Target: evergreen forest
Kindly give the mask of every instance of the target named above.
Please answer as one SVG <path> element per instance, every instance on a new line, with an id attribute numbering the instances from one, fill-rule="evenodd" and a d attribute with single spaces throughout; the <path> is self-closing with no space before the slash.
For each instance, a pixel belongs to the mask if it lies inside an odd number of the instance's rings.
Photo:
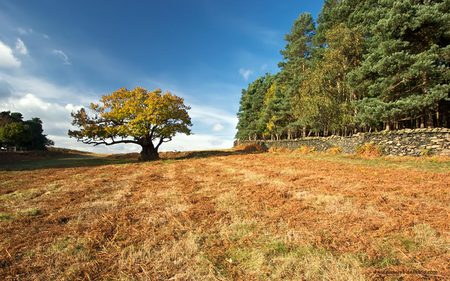
<path id="1" fill-rule="evenodd" d="M 317 19 L 308 13 L 301 14 L 295 21 L 290 31 L 285 37 L 286 44 L 281 53 L 283 58 L 279 65 L 280 72 L 273 74 L 267 74 L 250 83 L 241 96 L 236 138 L 240 140 L 267 139 L 290 139 L 309 136 L 350 135 L 357 132 L 367 132 L 413 128 L 450 127 L 449 83 L 450 79 L 450 0 L 326 0 Z"/>

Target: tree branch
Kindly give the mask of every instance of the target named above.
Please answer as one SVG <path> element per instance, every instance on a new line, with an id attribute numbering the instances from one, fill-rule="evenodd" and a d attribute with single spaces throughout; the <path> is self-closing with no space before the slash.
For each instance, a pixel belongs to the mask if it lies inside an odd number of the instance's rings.
<path id="1" fill-rule="evenodd" d="M 106 139 L 97 140 L 89 138 L 89 139 L 78 138 L 78 141 L 80 141 L 85 144 L 91 144 L 95 146 L 102 144 L 107 145 L 107 146 L 117 144 L 124 143 L 128 143 L 139 144 L 139 142 L 134 140 L 126 140 L 124 139 L 115 141 L 113 137 L 111 137 L 111 142 L 107 142 Z"/>
<path id="2" fill-rule="evenodd" d="M 172 139 L 172 137 L 165 138 L 161 137 L 156 147 L 156 150 L 158 150 L 158 149 L 162 143 L 171 141 Z"/>
<path id="3" fill-rule="evenodd" d="M 156 124 L 151 130 L 150 134 L 149 135 L 149 139 L 152 140 L 153 140 L 153 135 L 155 131 L 158 126 Z"/>

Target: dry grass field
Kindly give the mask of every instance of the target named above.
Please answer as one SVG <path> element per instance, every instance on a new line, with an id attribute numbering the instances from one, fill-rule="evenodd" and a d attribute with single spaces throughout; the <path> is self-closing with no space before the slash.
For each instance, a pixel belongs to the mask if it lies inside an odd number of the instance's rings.
<path id="1" fill-rule="evenodd" d="M 265 280 L 443 280 L 449 278 L 450 166 L 448 159 L 424 158 L 365 158 L 341 155 L 286 153 L 239 153 L 228 151 L 206 153 L 168 154 L 164 160 L 148 163 L 139 163 L 120 156 L 114 157 L 86 156 L 18 161 L 0 164 L 0 280 Z"/>

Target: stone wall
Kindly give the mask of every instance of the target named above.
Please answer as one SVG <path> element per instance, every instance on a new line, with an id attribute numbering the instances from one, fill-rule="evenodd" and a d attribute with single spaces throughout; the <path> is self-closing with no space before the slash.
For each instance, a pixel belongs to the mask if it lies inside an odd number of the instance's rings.
<path id="1" fill-rule="evenodd" d="M 450 156 L 450 129 L 444 128 L 435 128 L 433 129 L 409 129 L 394 131 L 385 131 L 373 133 L 361 133 L 348 137 L 333 136 L 327 137 L 310 137 L 292 140 L 288 140 L 272 141 L 268 140 L 252 141 L 240 141 L 239 144 L 254 143 L 256 142 L 264 145 L 269 148 L 272 147 L 282 147 L 291 149 L 295 149 L 304 146 L 314 147 L 318 151 L 324 151 L 332 147 L 340 147 L 346 153 L 354 153 L 359 145 L 366 143 L 373 143 L 381 148 L 384 154 L 388 155 L 409 156 L 419 156 L 424 154 L 435 155 L 441 155 Z"/>

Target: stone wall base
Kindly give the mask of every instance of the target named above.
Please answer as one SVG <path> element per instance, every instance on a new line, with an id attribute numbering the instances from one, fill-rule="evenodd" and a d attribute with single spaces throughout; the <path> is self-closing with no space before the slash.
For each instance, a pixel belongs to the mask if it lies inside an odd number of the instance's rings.
<path id="1" fill-rule="evenodd" d="M 355 153 L 358 147 L 366 143 L 372 143 L 378 146 L 385 155 L 409 156 L 436 155 L 450 156 L 450 129 L 446 128 L 435 128 L 433 129 L 409 129 L 394 131 L 385 131 L 374 133 L 362 133 L 356 134 L 350 137 L 333 136 L 327 137 L 310 137 L 292 140 L 285 140 L 273 141 L 269 140 L 247 141 L 237 141 L 236 144 L 240 144 L 259 143 L 268 147 L 281 147 L 291 149 L 295 149 L 304 146 L 314 147 L 316 151 L 325 151 L 330 148 L 335 147 L 340 147 L 344 153 Z"/>

